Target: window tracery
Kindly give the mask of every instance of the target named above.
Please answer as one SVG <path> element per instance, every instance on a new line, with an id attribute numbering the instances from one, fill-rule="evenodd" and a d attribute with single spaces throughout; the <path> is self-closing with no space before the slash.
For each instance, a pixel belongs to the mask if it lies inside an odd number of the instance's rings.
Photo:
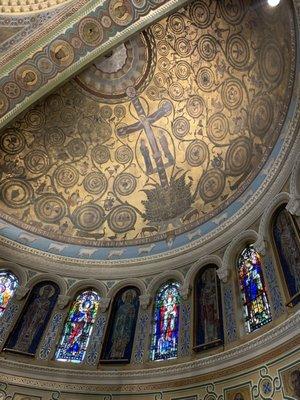
<path id="1" fill-rule="evenodd" d="M 14 274 L 9 271 L 0 271 L 0 319 L 3 314 L 10 300 L 14 294 L 16 289 L 19 285 L 19 283 L 18 279 Z"/>
<path id="2" fill-rule="evenodd" d="M 249 333 L 259 328 L 272 320 L 271 313 L 266 291 L 262 270 L 260 255 L 256 251 L 252 245 L 248 245 L 241 253 L 238 259 L 238 267 L 239 283 L 243 306 L 243 313 L 246 331 Z"/>
<path id="3" fill-rule="evenodd" d="M 273 222 L 272 231 L 276 249 L 279 259 L 284 278 L 288 291 L 290 299 L 289 303 L 294 305 L 300 301 L 300 237 L 298 228 L 290 213 L 285 209 L 285 205 L 281 206 L 275 214 Z"/>
<path id="4" fill-rule="evenodd" d="M 68 315 L 61 338 L 60 343 L 57 348 L 55 356 L 55 360 L 60 361 L 78 363 L 82 362 L 85 356 L 87 348 L 92 331 L 100 300 L 98 293 L 92 290 L 87 290 L 80 293 L 72 304 L 70 309 Z"/>
<path id="5" fill-rule="evenodd" d="M 154 361 L 159 360 L 163 360 L 177 357 L 178 351 L 179 311 L 180 305 L 179 282 L 169 281 L 161 286 L 156 295 L 154 303 L 154 314 L 152 330 L 152 334 L 150 354 L 150 359 Z"/>

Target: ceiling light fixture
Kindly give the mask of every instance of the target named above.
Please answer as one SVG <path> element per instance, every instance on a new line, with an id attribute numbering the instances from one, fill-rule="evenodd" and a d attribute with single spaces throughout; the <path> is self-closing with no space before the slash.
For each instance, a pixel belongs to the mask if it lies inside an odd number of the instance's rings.
<path id="1" fill-rule="evenodd" d="M 276 7 L 280 2 L 280 0 L 269 0 L 267 1 L 269 6 L 272 7 Z"/>

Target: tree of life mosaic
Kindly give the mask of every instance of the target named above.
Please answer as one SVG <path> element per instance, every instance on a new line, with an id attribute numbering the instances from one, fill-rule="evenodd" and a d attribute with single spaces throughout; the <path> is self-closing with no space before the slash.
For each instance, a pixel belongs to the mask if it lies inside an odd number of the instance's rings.
<path id="1" fill-rule="evenodd" d="M 290 99 L 293 78 L 294 60 L 293 49 L 294 39 L 289 8 L 279 7 L 274 10 L 267 9 L 265 3 L 259 3 L 254 9 L 248 1 L 216 2 L 201 0 L 192 3 L 115 48 L 11 124 L 0 134 L 0 217 L 29 231 L 63 242 L 100 246 L 138 244 L 161 240 L 171 241 L 179 234 L 194 228 L 215 216 L 242 194 L 263 166 L 278 138 Z"/>

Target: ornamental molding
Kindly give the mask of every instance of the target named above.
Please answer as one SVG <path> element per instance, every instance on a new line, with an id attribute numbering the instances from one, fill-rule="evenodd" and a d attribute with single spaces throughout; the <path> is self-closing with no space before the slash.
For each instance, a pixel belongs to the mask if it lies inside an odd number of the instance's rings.
<path id="1" fill-rule="evenodd" d="M 143 369 L 117 370 L 84 370 L 80 368 L 59 368 L 57 362 L 55 366 L 47 366 L 30 363 L 23 363 L 13 360 L 1 359 L 0 370 L 3 374 L 18 375 L 23 383 L 30 380 L 32 385 L 32 379 L 36 380 L 37 384 L 49 389 L 55 387 L 60 390 L 67 389 L 73 391 L 79 390 L 90 391 L 97 390 L 95 385 L 105 385 L 107 389 L 110 385 L 117 384 L 122 380 L 122 387 L 126 385 L 132 385 L 165 382 L 166 377 L 172 376 L 173 380 L 205 375 L 212 372 L 223 371 L 233 366 L 240 365 L 245 362 L 255 359 L 263 354 L 268 354 L 273 350 L 282 345 L 284 347 L 295 342 L 299 347 L 300 321 L 300 309 L 288 319 L 279 325 L 239 346 L 214 355 L 187 362 L 174 364 L 170 361 L 168 366 L 154 367 L 155 362 L 147 363 L 147 367 Z M 86 383 L 83 385 L 78 385 L 78 379 Z M 48 382 L 42 382 L 42 380 L 48 380 Z"/>
<path id="2" fill-rule="evenodd" d="M 147 0 L 142 8 L 134 2 L 130 2 L 128 21 L 119 21 L 114 12 L 115 2 L 107 0 L 98 1 L 90 0 L 86 6 L 81 8 L 80 13 L 76 13 L 43 37 L 28 48 L 18 57 L 1 68 L 0 83 L 0 92 L 1 96 L 0 109 L 0 128 L 4 126 L 33 103 L 84 68 L 88 64 L 114 46 L 124 41 L 168 13 L 172 12 L 185 4 L 188 0 Z M 6 95 L 4 88 L 7 83 L 16 85 L 19 89 L 17 98 L 15 94 L 11 99 Z M 38 62 L 41 58 L 50 65 L 53 70 L 50 74 L 41 71 Z M 92 38 L 84 36 L 84 29 L 88 29 Z M 78 47 L 78 38 L 82 44 Z"/>

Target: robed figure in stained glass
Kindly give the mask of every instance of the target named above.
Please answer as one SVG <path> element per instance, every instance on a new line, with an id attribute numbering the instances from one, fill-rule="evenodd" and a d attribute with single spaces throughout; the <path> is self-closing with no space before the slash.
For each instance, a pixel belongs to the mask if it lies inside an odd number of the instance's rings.
<path id="1" fill-rule="evenodd" d="M 195 282 L 195 350 L 199 350 L 218 345 L 223 342 L 222 311 L 220 297 L 220 287 L 218 278 L 216 272 L 217 266 L 211 265 L 205 268 L 200 270 L 196 277 Z"/>
<path id="2" fill-rule="evenodd" d="M 124 362 L 130 362 L 138 312 L 139 306 L 139 290 L 133 287 L 128 287 L 123 289 L 117 294 L 113 304 L 109 327 L 106 337 L 105 343 L 102 355 L 102 360 Z"/>
<path id="3" fill-rule="evenodd" d="M 179 290 L 179 283 L 175 282 L 168 282 L 159 289 L 155 298 L 154 309 L 154 314 L 153 329 L 151 347 L 151 353 L 150 355 L 152 360 L 159 360 L 177 357 L 178 345 L 179 308 L 180 301 Z"/>
<path id="4" fill-rule="evenodd" d="M 13 296 L 15 291 L 19 284 L 18 281 L 17 277 L 15 275 L 8 271 L 0 271 L 0 319 L 3 314 L 7 306 L 9 301 L 12 297 Z"/>
<path id="5" fill-rule="evenodd" d="M 281 207 L 275 216 L 273 224 L 273 235 L 276 247 L 282 268 L 283 273 L 290 297 L 293 305 L 300 301 L 300 240 L 298 227 L 289 213 L 284 207 Z"/>
<path id="6" fill-rule="evenodd" d="M 78 295 L 71 307 L 66 321 L 60 343 L 56 352 L 55 359 L 59 361 L 65 361 L 77 363 L 80 363 L 84 358 L 92 330 L 99 305 L 100 297 L 95 291 L 87 290 Z"/>
<path id="7" fill-rule="evenodd" d="M 260 257 L 259 255 L 252 246 L 247 246 L 242 252 L 238 260 L 238 269 L 240 288 L 243 305 L 243 311 L 246 329 L 248 333 L 253 331 L 266 324 L 272 320 L 270 308 L 265 287 Z"/>
<path id="8" fill-rule="evenodd" d="M 22 314 L 8 339 L 5 349 L 26 354 L 34 355 L 41 339 L 50 317 L 60 291 L 58 286 L 52 282 L 42 282 L 34 286 L 31 292 Z"/>

